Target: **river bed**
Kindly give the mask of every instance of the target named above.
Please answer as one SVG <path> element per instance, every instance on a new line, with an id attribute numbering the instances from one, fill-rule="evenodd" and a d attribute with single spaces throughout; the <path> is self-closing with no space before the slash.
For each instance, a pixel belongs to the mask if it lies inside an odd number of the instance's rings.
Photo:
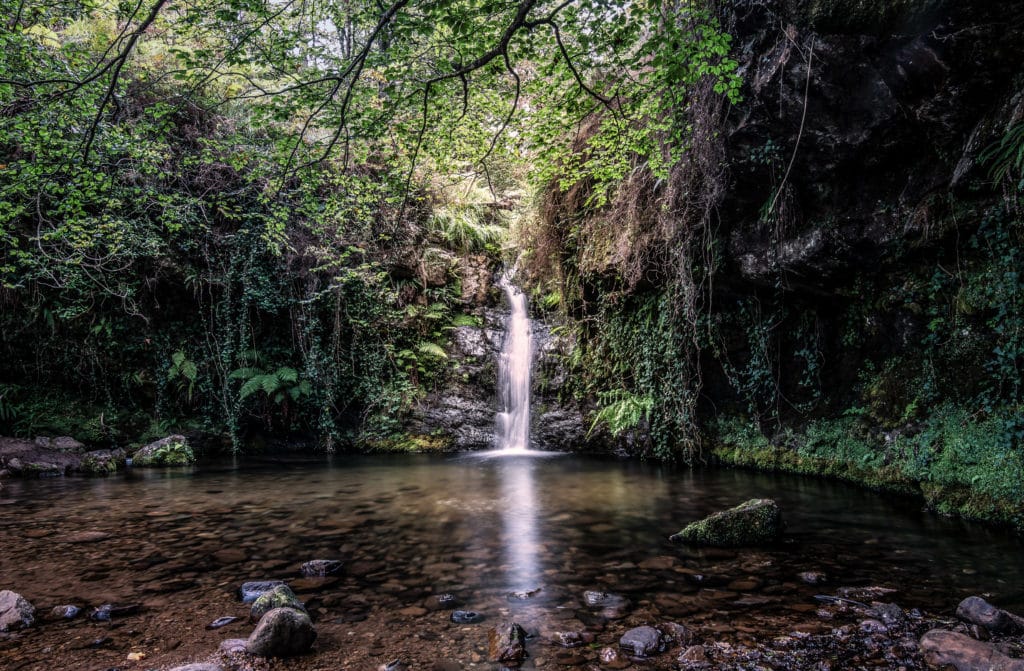
<path id="1" fill-rule="evenodd" d="M 106 623 L 77 620 L 50 622 L 0 639 L 0 669 L 158 669 L 209 657 L 222 639 L 245 637 L 253 629 L 236 591 L 244 580 L 286 579 L 305 602 L 320 634 L 312 654 L 272 666 L 290 669 L 372 669 L 400 658 L 410 669 L 498 668 L 485 662 L 488 627 L 509 616 L 535 634 L 524 669 L 597 664 L 599 652 L 632 627 L 671 621 L 691 627 L 699 639 L 740 645 L 793 632 L 812 634 L 831 629 L 814 597 L 847 588 L 879 587 L 894 590 L 882 600 L 949 617 L 960 598 L 977 593 L 1010 610 L 1024 610 L 1024 546 L 1018 536 L 924 513 L 916 500 L 887 496 L 817 479 L 729 470 L 675 469 L 662 465 L 567 456 L 458 456 L 335 457 L 329 460 L 269 459 L 207 464 L 191 469 L 134 469 L 107 479 L 9 480 L 0 495 L 0 588 L 18 591 L 36 606 L 40 617 L 56 605 L 139 604 L 140 610 Z M 788 527 L 784 542 L 772 547 L 737 550 L 700 550 L 672 544 L 667 538 L 688 522 L 756 496 L 777 499 Z M 485 619 L 479 624 L 455 625 L 436 599 L 447 592 Z M 614 616 L 587 608 L 583 594 L 589 590 L 620 594 L 629 604 Z M 339 576 L 302 580 L 299 565 L 310 559 L 342 559 L 346 564 Z M 562 631 L 586 631 L 595 638 L 588 646 L 568 651 L 548 642 Z M 235 615 L 243 619 L 219 630 L 205 629 L 214 619 Z M 650 668 L 673 668 L 675 653 L 643 664 Z"/>

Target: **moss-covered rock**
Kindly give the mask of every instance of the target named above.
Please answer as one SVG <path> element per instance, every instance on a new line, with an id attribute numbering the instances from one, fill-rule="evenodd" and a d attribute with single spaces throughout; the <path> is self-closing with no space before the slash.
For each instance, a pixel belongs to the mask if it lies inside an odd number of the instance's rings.
<path id="1" fill-rule="evenodd" d="M 195 457 L 184 436 L 178 435 L 171 435 L 140 448 L 133 456 L 133 466 L 171 466 L 187 465 L 195 463 Z"/>
<path id="2" fill-rule="evenodd" d="M 257 621 L 270 611 L 279 608 L 289 608 L 305 613 L 306 609 L 295 593 L 287 585 L 281 584 L 262 594 L 253 602 L 250 615 L 253 621 Z"/>
<path id="3" fill-rule="evenodd" d="M 98 450 L 89 452 L 83 455 L 79 467 L 79 471 L 87 475 L 102 476 L 110 475 L 114 473 L 125 464 L 125 452 L 119 448 L 115 450 Z"/>
<path id="4" fill-rule="evenodd" d="M 751 499 L 731 509 L 717 513 L 699 521 L 691 523 L 678 533 L 671 536 L 671 540 L 691 544 L 718 547 L 734 547 L 774 542 L 781 536 L 783 528 L 780 509 L 777 503 L 770 499 Z"/>

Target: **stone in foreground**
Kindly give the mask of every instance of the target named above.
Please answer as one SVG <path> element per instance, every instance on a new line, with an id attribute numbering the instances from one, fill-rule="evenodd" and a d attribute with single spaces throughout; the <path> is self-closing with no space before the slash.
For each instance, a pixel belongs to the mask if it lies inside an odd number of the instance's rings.
<path id="1" fill-rule="evenodd" d="M 514 622 L 508 621 L 502 621 L 488 632 L 489 652 L 489 661 L 506 664 L 517 665 L 523 661 L 527 655 L 525 646 L 526 634 L 522 627 Z"/>
<path id="2" fill-rule="evenodd" d="M 250 654 L 265 657 L 287 657 L 302 654 L 308 651 L 317 637 L 317 633 L 312 624 L 310 617 L 304 612 L 291 608 L 276 608 L 266 613 L 247 640 L 247 649 Z"/>
<path id="3" fill-rule="evenodd" d="M 647 658 L 665 651 L 665 643 L 661 632 L 656 628 L 649 626 L 643 626 L 629 630 L 620 638 L 619 645 L 622 649 L 633 657 Z"/>
<path id="4" fill-rule="evenodd" d="M 933 630 L 926 633 L 920 640 L 920 648 L 926 663 L 934 669 L 962 671 L 1024 671 L 1024 660 L 1010 658 L 998 651 L 992 646 L 960 633 L 943 630 Z"/>
<path id="5" fill-rule="evenodd" d="M 32 626 L 34 620 L 35 608 L 21 595 L 9 590 L 1 590 L 0 595 L 0 632 L 14 631 Z"/>
<path id="6" fill-rule="evenodd" d="M 1011 614 L 989 603 L 981 597 L 971 596 L 960 602 L 956 611 L 957 617 L 966 622 L 980 626 L 990 633 L 1000 635 L 1012 635 L 1020 632 L 1021 626 Z"/>
<path id="7" fill-rule="evenodd" d="M 783 527 L 779 505 L 772 499 L 751 499 L 733 508 L 712 515 L 704 519 L 690 524 L 678 533 L 671 536 L 669 540 L 695 545 L 717 547 L 738 547 L 770 543 L 778 540 L 782 533 Z"/>

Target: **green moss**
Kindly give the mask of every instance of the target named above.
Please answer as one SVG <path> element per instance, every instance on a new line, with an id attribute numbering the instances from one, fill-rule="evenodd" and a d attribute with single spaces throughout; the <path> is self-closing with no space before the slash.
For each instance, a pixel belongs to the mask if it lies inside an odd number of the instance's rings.
<path id="1" fill-rule="evenodd" d="M 997 414 L 981 420 L 968 417 L 963 410 L 951 406 L 937 408 L 919 431 L 910 435 L 890 434 L 889 439 L 870 436 L 856 416 L 813 421 L 800 432 L 790 431 L 773 443 L 763 436 L 754 425 L 736 417 L 720 419 L 717 425 L 717 442 L 711 451 L 715 460 L 722 464 L 774 471 L 831 477 L 875 489 L 919 496 L 934 510 L 967 518 L 1009 524 L 1024 529 L 1024 455 L 1014 449 L 1006 434 L 1009 417 Z"/>
<path id="2" fill-rule="evenodd" d="M 174 436 L 142 448 L 134 455 L 133 464 L 137 466 L 176 466 L 189 465 L 195 462 L 195 454 L 182 437 Z"/>
<path id="3" fill-rule="evenodd" d="M 438 431 L 431 434 L 422 434 L 404 433 L 382 438 L 376 437 L 365 438 L 358 444 L 361 450 L 371 452 L 410 453 L 448 452 L 454 448 L 454 440 L 449 434 Z"/>
<path id="4" fill-rule="evenodd" d="M 305 613 L 306 609 L 293 591 L 286 585 L 278 585 L 271 590 L 260 595 L 252 605 L 250 615 L 252 620 L 258 620 L 266 613 L 276 608 L 291 608 Z"/>
<path id="5" fill-rule="evenodd" d="M 731 509 L 714 514 L 704 519 L 691 523 L 678 533 L 672 536 L 670 540 L 697 545 L 719 547 L 736 547 L 768 543 L 777 540 L 782 532 L 781 513 L 777 504 L 769 499 L 751 499 Z"/>

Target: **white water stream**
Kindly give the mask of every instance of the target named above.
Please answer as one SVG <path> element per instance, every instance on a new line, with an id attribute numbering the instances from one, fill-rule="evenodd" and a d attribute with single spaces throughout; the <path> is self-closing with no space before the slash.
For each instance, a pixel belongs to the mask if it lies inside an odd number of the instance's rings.
<path id="1" fill-rule="evenodd" d="M 511 283 L 510 273 L 505 273 L 500 282 L 510 304 L 511 312 L 499 361 L 499 395 L 500 409 L 497 416 L 498 431 L 497 448 L 506 453 L 529 451 L 531 370 L 533 351 L 530 321 L 527 312 L 527 300 L 525 294 Z"/>

